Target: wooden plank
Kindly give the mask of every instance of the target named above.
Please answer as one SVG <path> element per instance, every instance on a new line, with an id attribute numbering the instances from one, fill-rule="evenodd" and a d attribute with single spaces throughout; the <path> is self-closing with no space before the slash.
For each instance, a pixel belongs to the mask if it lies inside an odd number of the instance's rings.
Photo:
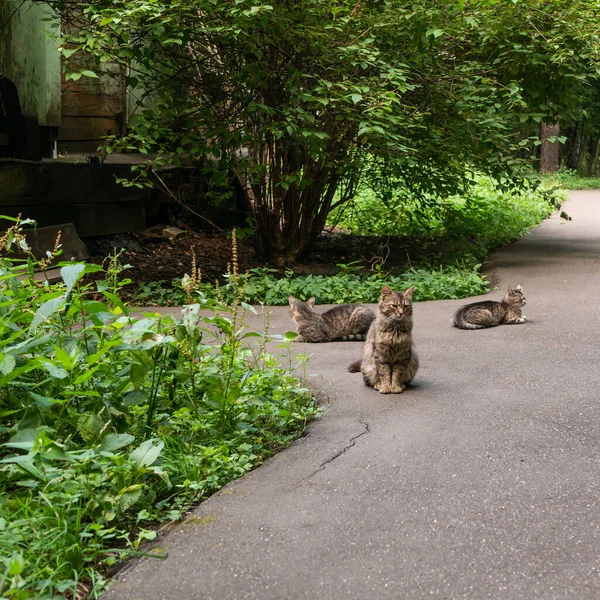
<path id="1" fill-rule="evenodd" d="M 93 117 L 116 118 L 121 114 L 122 110 L 120 99 L 118 96 L 111 96 L 100 94 L 95 94 L 66 92 L 62 97 L 62 113 L 63 117 Z"/>
<path id="2" fill-rule="evenodd" d="M 102 140 L 94 140 L 82 141 L 78 140 L 70 141 L 64 140 L 59 142 L 58 143 L 58 150 L 59 156 L 68 159 L 70 155 L 84 154 L 86 155 L 98 153 L 98 148 L 103 144 Z"/>
<path id="3" fill-rule="evenodd" d="M 64 141 L 87 140 L 98 140 L 105 135 L 118 134 L 120 130 L 120 124 L 118 120 L 113 118 L 93 117 L 67 117 L 63 117 L 61 126 L 58 131 L 58 142 Z"/>
<path id="4" fill-rule="evenodd" d="M 49 163 L 10 163 L 0 165 L 0 207 L 21 207 L 25 216 L 27 206 L 46 204 L 55 209 L 62 205 L 111 202 L 121 202 L 150 197 L 152 190 L 132 187 L 124 187 L 116 182 L 116 178 L 126 178 L 131 176 L 131 165 L 123 164 L 105 164 L 100 167 L 81 163 L 47 162 Z M 70 218 L 63 218 L 61 222 L 69 222 Z"/>
<path id="5" fill-rule="evenodd" d="M 101 235 L 105 235 L 136 231 L 140 231 L 146 228 L 146 221 L 144 200 L 131 200 L 133 201 L 83 204 L 75 204 L 54 206 L 48 205 L 36 205 L 28 207 L 27 211 L 21 210 L 23 217 L 34 218 L 41 226 L 48 226 L 58 224 L 68 220 L 75 224 L 78 233 L 82 238 Z M 10 216 L 17 216 L 16 208 L 8 207 L 4 212 Z"/>

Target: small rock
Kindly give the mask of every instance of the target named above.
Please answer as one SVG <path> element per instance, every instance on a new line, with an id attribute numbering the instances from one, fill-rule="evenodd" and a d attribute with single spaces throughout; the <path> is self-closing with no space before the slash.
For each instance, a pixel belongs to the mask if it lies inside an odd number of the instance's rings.
<path id="1" fill-rule="evenodd" d="M 184 230 L 174 227 L 165 227 L 162 231 L 162 236 L 172 241 L 185 234 Z"/>

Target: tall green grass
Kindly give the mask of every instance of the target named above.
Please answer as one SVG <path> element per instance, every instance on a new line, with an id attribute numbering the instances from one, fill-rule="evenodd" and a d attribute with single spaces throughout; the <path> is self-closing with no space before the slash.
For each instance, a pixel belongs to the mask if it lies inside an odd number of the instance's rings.
<path id="1" fill-rule="evenodd" d="M 590 177 L 581 175 L 576 171 L 562 167 L 557 173 L 543 177 L 548 186 L 559 186 L 568 190 L 600 189 L 600 177 Z"/>

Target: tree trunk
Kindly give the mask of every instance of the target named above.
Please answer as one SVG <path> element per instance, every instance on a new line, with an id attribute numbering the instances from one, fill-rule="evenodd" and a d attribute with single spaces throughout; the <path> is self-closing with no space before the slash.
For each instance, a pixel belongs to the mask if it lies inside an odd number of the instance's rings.
<path id="1" fill-rule="evenodd" d="M 585 173 L 589 150 L 590 140 L 590 132 L 589 127 L 583 131 L 582 136 L 579 154 L 576 168 L 579 174 Z"/>
<path id="2" fill-rule="evenodd" d="M 591 139 L 590 148 L 590 154 L 588 163 L 587 168 L 587 173 L 588 177 L 592 177 L 596 176 L 598 167 L 598 159 L 600 148 L 600 138 L 595 137 Z"/>
<path id="3" fill-rule="evenodd" d="M 580 144 L 581 140 L 581 129 L 580 124 L 576 124 L 575 126 L 569 127 L 566 133 L 567 139 L 567 144 L 566 144 L 564 161 L 567 168 L 572 170 L 576 170 Z"/>
<path id="4" fill-rule="evenodd" d="M 238 169 L 237 173 L 247 198 L 255 225 L 254 245 L 257 255 L 267 264 L 278 266 L 292 265 L 310 254 L 317 238 L 325 226 L 327 217 L 333 206 L 349 200 L 355 189 L 356 169 L 350 169 L 345 173 L 340 173 L 336 165 L 329 160 L 314 159 L 307 150 L 280 145 L 275 140 L 249 153 L 250 164 L 268 164 L 269 168 L 260 174 L 247 177 Z M 343 139 L 332 142 L 332 147 L 328 149 L 328 157 L 350 152 L 350 142 Z M 343 189 L 338 195 L 338 189 L 343 181 Z"/>
<path id="5" fill-rule="evenodd" d="M 557 172 L 560 166 L 559 159 L 559 152 L 560 148 L 558 140 L 550 141 L 549 138 L 558 137 L 560 134 L 560 127 L 558 123 L 550 124 L 542 123 L 540 130 L 541 143 L 540 162 L 540 170 L 541 174 L 549 174 Z"/>

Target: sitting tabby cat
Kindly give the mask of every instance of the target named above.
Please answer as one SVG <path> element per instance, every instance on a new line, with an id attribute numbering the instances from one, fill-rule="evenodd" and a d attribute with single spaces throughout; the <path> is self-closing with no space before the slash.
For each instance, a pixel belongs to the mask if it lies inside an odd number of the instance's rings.
<path id="1" fill-rule="evenodd" d="M 452 325 L 461 329 L 479 329 L 497 326 L 503 324 L 514 324 L 523 323 L 527 321 L 526 317 L 522 315 L 522 307 L 526 304 L 526 300 L 522 290 L 522 286 L 518 285 L 515 289 L 509 287 L 507 293 L 502 301 L 485 301 L 469 304 L 462 307 L 455 313 L 453 320 Z"/>
<path id="2" fill-rule="evenodd" d="M 360 305 L 350 304 L 336 306 L 320 314 L 314 312 L 315 297 L 310 298 L 305 304 L 291 296 L 289 297 L 290 315 L 296 324 L 299 335 L 295 340 L 301 342 L 328 342 L 336 340 L 364 340 L 371 324 L 376 315 L 369 309 Z"/>
<path id="3" fill-rule="evenodd" d="M 412 344 L 412 298 L 414 286 L 403 292 L 392 291 L 388 286 L 383 286 L 377 317 L 370 327 L 365 344 L 363 359 L 352 363 L 349 368 L 350 372 L 362 371 L 365 384 L 384 394 L 391 393 L 401 393 L 416 374 L 419 366 L 418 357 Z"/>

